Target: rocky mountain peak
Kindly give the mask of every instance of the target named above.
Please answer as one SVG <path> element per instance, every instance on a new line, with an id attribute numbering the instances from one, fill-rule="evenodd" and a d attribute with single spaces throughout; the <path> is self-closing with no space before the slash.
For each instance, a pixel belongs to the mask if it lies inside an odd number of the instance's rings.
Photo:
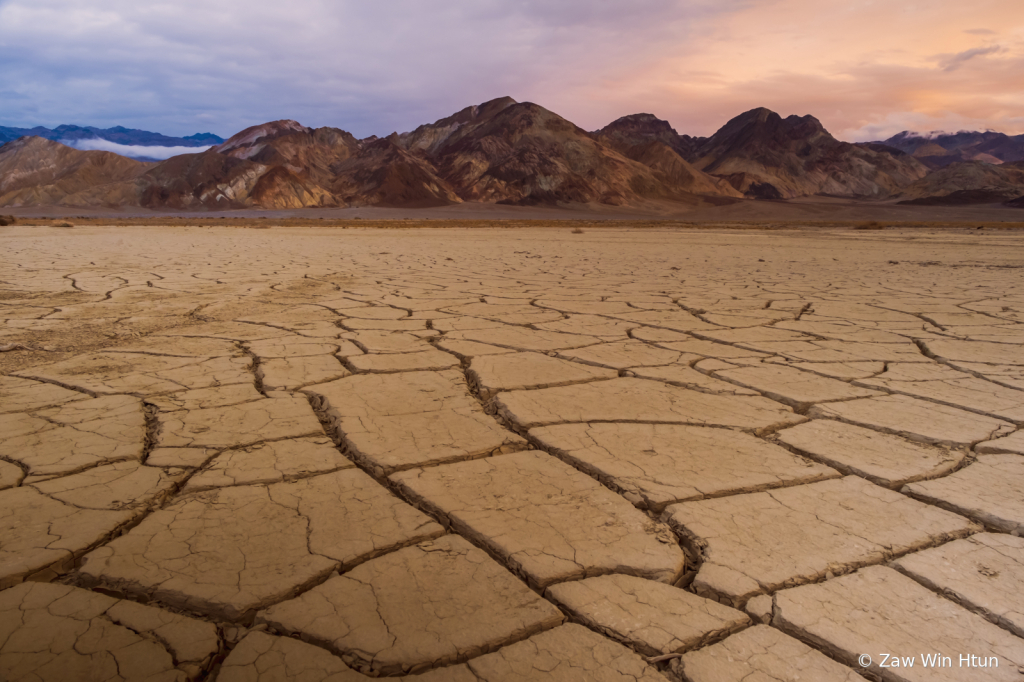
<path id="1" fill-rule="evenodd" d="M 424 124 L 409 132 L 400 134 L 395 143 L 409 150 L 434 153 L 460 128 L 465 125 L 482 121 L 490 118 L 511 106 L 518 104 L 513 98 L 507 96 L 487 101 L 478 105 L 469 106 L 447 117 L 438 120 L 431 124 Z"/>
<path id="2" fill-rule="evenodd" d="M 639 113 L 620 117 L 597 132 L 597 134 L 603 134 L 612 135 L 636 144 L 654 138 L 660 138 L 668 136 L 674 139 L 679 136 L 676 130 L 666 121 L 658 118 L 654 115 L 649 113 Z"/>
<path id="3" fill-rule="evenodd" d="M 250 155 L 256 153 L 267 142 L 275 138 L 294 133 L 310 133 L 312 129 L 308 128 L 293 120 L 285 119 L 256 125 L 245 129 L 214 148 L 218 153 L 227 153 L 245 148 L 254 148 Z M 232 155 L 247 159 L 247 155 L 240 155 L 236 153 Z"/>

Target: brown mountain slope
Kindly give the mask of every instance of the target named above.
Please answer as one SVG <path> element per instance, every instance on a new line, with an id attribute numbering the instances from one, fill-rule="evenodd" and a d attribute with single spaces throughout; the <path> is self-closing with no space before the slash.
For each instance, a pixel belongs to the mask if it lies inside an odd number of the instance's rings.
<path id="1" fill-rule="evenodd" d="M 902 187 L 923 177 L 929 171 L 924 165 L 907 156 L 896 156 L 869 148 L 838 141 L 823 128 L 818 120 L 811 116 L 782 118 L 769 110 L 761 108 L 744 113 L 730 121 L 701 145 L 694 166 L 707 173 L 728 178 L 736 188 L 749 194 L 764 193 L 778 195 L 785 198 L 818 194 L 853 196 L 885 197 L 898 193 Z"/>
<path id="2" fill-rule="evenodd" d="M 420 125 L 414 131 L 398 135 L 396 143 L 411 152 L 428 157 L 434 156 L 438 151 L 459 128 L 468 125 L 476 124 L 488 119 L 507 108 L 518 103 L 511 97 L 502 97 L 477 105 L 470 106 L 450 116 L 429 124 Z"/>
<path id="3" fill-rule="evenodd" d="M 735 189 L 725 179 L 713 177 L 698 170 L 685 160 L 684 155 L 693 151 L 700 139 L 679 135 L 668 123 L 649 114 L 637 114 L 620 118 L 594 134 L 601 143 L 617 151 L 624 156 L 652 168 L 659 179 L 668 187 L 698 194 L 705 194 L 742 197 L 743 193 Z"/>
<path id="4" fill-rule="evenodd" d="M 451 205 L 462 201 L 448 184 L 437 176 L 435 168 L 428 161 L 409 152 L 398 144 L 398 136 L 393 135 L 364 145 L 357 154 L 331 167 L 336 177 L 331 187 L 335 195 L 347 205 L 376 205 L 410 207 L 425 207 Z"/>
<path id="5" fill-rule="evenodd" d="M 326 127 L 317 129 L 307 128 L 292 120 L 284 120 L 264 124 L 246 129 L 214 148 L 215 152 L 236 158 L 249 160 L 269 167 L 282 166 L 295 175 L 327 188 L 334 180 L 333 166 L 357 154 L 361 145 L 352 134 L 339 129 Z"/>
<path id="6" fill-rule="evenodd" d="M 279 208 L 338 205 L 332 194 L 317 183 L 316 179 L 334 180 L 328 166 L 351 154 L 357 144 L 350 134 L 332 129 L 309 130 L 293 122 L 276 122 L 244 130 L 221 146 L 225 153 L 212 149 L 202 153 L 180 155 L 158 163 L 142 163 L 107 152 L 81 151 L 42 138 L 23 138 L 0 149 L 0 205 L 133 206 L 161 209 L 228 209 L 252 207 Z"/>
<path id="7" fill-rule="evenodd" d="M 341 205 L 332 193 L 320 185 L 294 173 L 286 166 L 273 166 L 256 181 L 249 194 L 249 205 L 264 208 L 286 208 L 333 207 Z"/>
<path id="8" fill-rule="evenodd" d="M 933 172 L 905 188 L 899 196 L 903 203 L 934 205 L 984 203 L 995 203 L 1014 199 L 1024 194 L 1024 164 L 1018 162 L 996 165 L 975 161 L 954 163 Z"/>
<path id="9" fill-rule="evenodd" d="M 1000 164 L 1004 162 L 993 155 L 968 148 L 953 150 L 949 150 L 933 142 L 929 142 L 920 146 L 913 152 L 912 156 L 931 169 L 943 168 L 953 163 L 964 161 L 979 161 L 991 164 Z"/>
<path id="10" fill-rule="evenodd" d="M 0 147 L 0 206 L 18 206 L 58 204 L 71 194 L 82 193 L 105 185 L 135 179 L 153 165 L 103 151 L 82 151 L 39 137 L 24 137 Z"/>
<path id="11" fill-rule="evenodd" d="M 438 174 L 463 200 L 525 205 L 571 203 L 633 204 L 649 198 L 675 199 L 694 202 L 694 197 L 685 191 L 668 186 L 657 177 L 651 168 L 628 158 L 601 143 L 590 134 L 552 112 L 532 103 L 514 103 L 507 97 L 469 109 L 429 126 L 422 126 L 407 136 L 397 138 L 407 149 L 418 151 L 438 169 Z"/>
<path id="12" fill-rule="evenodd" d="M 276 139 L 297 133 L 311 133 L 313 129 L 304 126 L 293 120 L 285 119 L 251 126 L 237 133 L 219 145 L 211 149 L 216 152 L 237 158 L 247 159 L 260 152 Z"/>
<path id="13" fill-rule="evenodd" d="M 140 204 L 150 208 L 186 209 L 195 208 L 219 209 L 252 207 L 279 209 L 345 205 L 330 190 L 337 177 L 331 168 L 359 152 L 359 143 L 350 133 L 332 128 L 310 129 L 292 120 L 281 120 L 247 128 L 203 154 L 174 157 L 154 168 L 141 179 Z"/>
<path id="14" fill-rule="evenodd" d="M 173 157 L 158 164 L 136 181 L 139 205 L 150 208 L 193 209 L 228 209 L 241 208 L 253 205 L 250 196 L 257 182 L 270 168 L 261 164 L 219 153 L 213 149 L 199 154 L 187 154 Z"/>
<path id="15" fill-rule="evenodd" d="M 201 153 L 180 155 L 156 164 L 143 164 L 103 152 L 81 152 L 45 139 L 33 144 L 58 156 L 48 160 L 36 153 L 26 155 L 21 144 L 6 150 L 7 165 L 0 176 L 18 192 L 11 193 L 11 201 L 21 205 L 131 206 L 177 210 L 221 210 L 247 208 L 288 209 L 310 207 L 356 205 L 423 206 L 445 205 L 461 201 L 448 185 L 436 175 L 431 164 L 398 147 L 391 139 L 362 144 L 347 132 L 332 128 L 309 129 L 293 121 L 277 121 L 245 129 L 221 145 Z M 86 172 L 103 161 L 124 172 L 86 176 Z M 39 169 L 66 176 L 59 186 L 49 185 L 51 178 L 40 176 Z M 35 167 L 27 163 L 25 158 L 34 159 Z"/>
<path id="16" fill-rule="evenodd" d="M 660 141 L 675 151 L 687 161 L 693 160 L 699 147 L 707 139 L 679 134 L 668 122 L 648 113 L 641 113 L 621 117 L 594 133 L 601 142 L 625 154 L 624 149 L 645 145 L 652 141 Z"/>
<path id="17" fill-rule="evenodd" d="M 376 205 L 414 207 L 445 205 L 461 201 L 437 176 L 430 163 L 414 156 L 395 144 L 392 139 L 358 141 L 350 133 L 334 128 L 311 129 L 289 119 L 252 127 L 239 133 L 212 150 L 220 155 L 259 164 L 265 168 L 245 195 L 238 197 L 247 205 L 265 208 L 296 208 L 314 206 Z"/>
<path id="18" fill-rule="evenodd" d="M 201 153 L 180 155 L 154 165 L 134 180 L 95 187 L 66 197 L 60 203 L 67 205 L 100 206 L 118 205 L 177 210 L 223 210 L 255 207 L 268 208 L 295 208 L 338 205 L 331 193 L 305 177 L 294 174 L 284 165 L 268 165 L 247 159 L 220 153 L 211 149 Z"/>

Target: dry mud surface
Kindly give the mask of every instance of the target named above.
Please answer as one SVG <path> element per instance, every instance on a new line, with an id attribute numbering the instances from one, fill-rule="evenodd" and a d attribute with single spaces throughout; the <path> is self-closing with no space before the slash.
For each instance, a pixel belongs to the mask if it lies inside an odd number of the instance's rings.
<path id="1" fill-rule="evenodd" d="M 1024 680 L 1024 234 L 1012 231 L 838 230 L 425 229 L 403 230 L 274 227 L 270 229 L 162 227 L 4 228 L 0 240 L 0 680 L 354 682 L 389 676 L 424 682 L 690 682 L 830 680 Z"/>

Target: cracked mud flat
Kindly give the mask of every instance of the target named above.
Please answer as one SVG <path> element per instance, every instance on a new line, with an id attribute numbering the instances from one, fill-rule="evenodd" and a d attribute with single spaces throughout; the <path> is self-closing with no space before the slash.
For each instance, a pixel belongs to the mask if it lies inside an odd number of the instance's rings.
<path id="1" fill-rule="evenodd" d="M 460 537 L 449 535 L 373 559 L 342 575 L 333 578 L 297 598 L 271 607 L 259 615 L 258 621 L 324 645 L 339 654 L 352 667 L 367 673 L 406 673 L 465 660 L 561 624 L 563 616 L 555 606 L 541 598 L 482 551 Z"/>
<path id="2" fill-rule="evenodd" d="M 1024 538 L 1004 534 L 984 533 L 920 553 L 909 555 L 893 563 L 894 567 L 937 592 L 953 595 L 959 603 L 1019 636 L 1024 636 Z"/>
<path id="3" fill-rule="evenodd" d="M 764 625 L 756 625 L 715 645 L 684 655 L 676 668 L 690 682 L 740 682 L 752 680 L 813 680 L 817 682 L 858 682 L 863 679 L 852 670 L 778 630 Z"/>
<path id="4" fill-rule="evenodd" d="M 801 639 L 815 643 L 841 661 L 856 667 L 859 652 L 950 652 L 959 660 L 960 655 L 983 651 L 982 656 L 999 658 L 1000 665 L 968 670 L 959 667 L 926 667 L 920 663 L 902 668 L 882 667 L 885 659 L 877 655 L 868 669 L 885 680 L 961 680 L 967 679 L 1019 680 L 1024 662 L 1024 641 L 1001 628 L 890 568 L 873 565 L 854 574 L 816 585 L 809 585 L 785 590 L 776 595 L 772 624 Z"/>
<path id="5" fill-rule="evenodd" d="M 569 229 L 461 230 L 110 228 L 10 228 L 0 231 L 0 339 L 40 350 L 0 352 L 0 679 L 364 682 L 382 674 L 420 682 L 855 680 L 860 652 L 875 656 L 870 673 L 885 680 L 968 679 L 954 660 L 960 652 L 998 660 L 998 667 L 972 668 L 969 680 L 1024 680 L 1024 506 L 1024 238 L 1016 233 L 807 230 L 784 231 Z M 878 668 L 881 650 L 906 657 L 935 652 L 954 657 L 952 670 Z"/>
<path id="6" fill-rule="evenodd" d="M 961 537 L 981 529 L 963 517 L 928 506 L 854 476 L 759 493 L 670 505 L 665 514 L 672 526 L 700 547 L 705 560 L 694 582 L 695 591 L 741 606 L 751 596 L 849 571 L 860 566 L 880 563 L 893 556 Z"/>
<path id="7" fill-rule="evenodd" d="M 683 554 L 667 526 L 651 519 L 587 475 L 543 453 L 523 452 L 438 467 L 400 472 L 390 477 L 403 494 L 440 517 L 447 525 L 496 554 L 534 586 L 543 587 L 556 582 L 616 572 L 668 582 L 675 580 L 683 570 Z"/>
<path id="8" fill-rule="evenodd" d="M 750 618 L 741 612 L 665 584 L 626 575 L 614 574 L 553 585 L 545 593 L 564 608 L 576 620 L 613 638 L 628 644 L 645 655 L 652 656 L 686 651 L 750 625 Z"/>
<path id="9" fill-rule="evenodd" d="M 124 601 L 71 586 L 26 582 L 0 593 L 0 676 L 6 680 L 24 679 L 55 680 L 131 679 L 178 680 L 194 679 L 208 665 L 220 647 L 217 628 L 211 624 L 129 601 Z"/>

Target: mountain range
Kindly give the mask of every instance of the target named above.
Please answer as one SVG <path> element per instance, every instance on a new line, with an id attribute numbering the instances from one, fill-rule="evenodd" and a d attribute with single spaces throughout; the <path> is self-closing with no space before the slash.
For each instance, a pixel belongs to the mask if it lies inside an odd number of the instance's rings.
<path id="1" fill-rule="evenodd" d="M 159 133 L 127 128 L 120 126 L 104 129 L 89 126 L 61 125 L 53 129 L 40 126 L 29 128 L 0 127 L 0 144 L 15 140 L 24 136 L 34 136 L 56 141 L 103 140 L 123 145 L 138 146 L 183 147 L 196 147 L 220 144 L 224 139 L 211 133 L 200 133 L 185 137 L 169 137 Z"/>
<path id="2" fill-rule="evenodd" d="M 107 152 L 75 150 L 54 140 L 52 135 L 25 135 L 0 147 L 0 206 L 136 207 L 167 210 L 280 209 L 359 206 L 429 207 L 475 202 L 531 206 L 597 205 L 642 207 L 672 203 L 681 207 L 717 206 L 752 199 L 776 201 L 814 195 L 919 203 L 951 195 L 953 203 L 1006 200 L 1024 195 L 1024 179 L 1012 166 L 1012 141 L 984 148 L 1003 165 L 958 160 L 935 170 L 921 160 L 910 133 L 883 142 L 854 144 L 838 141 L 813 116 L 781 116 L 763 107 L 740 114 L 708 138 L 679 134 L 668 123 L 648 113 L 625 116 L 596 131 L 587 131 L 539 105 L 504 97 L 470 107 L 406 133 L 360 139 L 339 128 L 309 128 L 289 119 L 250 127 L 202 152 L 182 154 L 154 164 Z M 138 133 L 158 137 L 133 137 L 131 144 L 154 144 L 153 140 L 191 140 L 194 146 L 211 144 L 212 137 L 171 138 L 115 127 L 102 132 L 109 135 Z M 978 148 L 966 141 L 958 149 Z"/>
<path id="3" fill-rule="evenodd" d="M 957 162 L 970 161 L 978 161 L 995 165 L 1024 160 L 1024 135 L 1011 136 L 993 131 L 981 132 L 963 131 L 956 133 L 935 133 L 927 135 L 904 131 L 880 143 L 910 154 L 930 168 L 941 168 Z"/>

